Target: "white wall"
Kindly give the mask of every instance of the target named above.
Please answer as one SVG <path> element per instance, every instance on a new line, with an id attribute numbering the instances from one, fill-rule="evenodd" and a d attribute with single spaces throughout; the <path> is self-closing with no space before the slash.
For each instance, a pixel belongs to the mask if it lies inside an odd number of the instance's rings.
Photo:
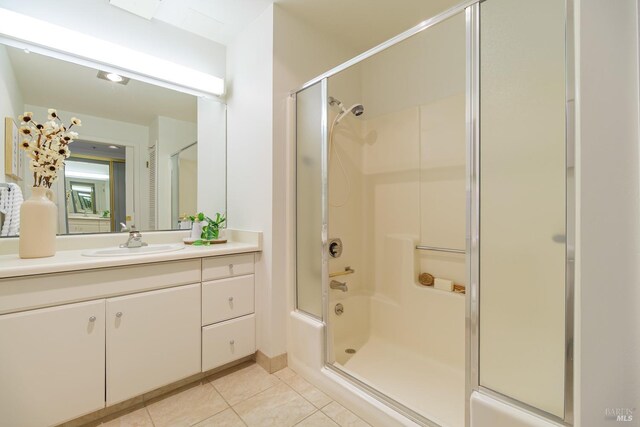
<path id="1" fill-rule="evenodd" d="M 0 44 L 0 124 L 2 139 L 2 143 L 0 149 L 0 182 L 13 182 L 11 178 L 5 176 L 5 163 L 4 120 L 7 116 L 13 118 L 17 126 L 21 126 L 17 117 L 24 112 L 24 105 L 21 93 L 19 91 L 15 75 L 5 47 Z"/>
<path id="2" fill-rule="evenodd" d="M 110 5 L 107 0 L 58 0 L 54 4 L 47 0 L 31 0 L 27 1 L 11 0 L 0 0 L 0 7 L 15 11 L 108 41 L 118 44 L 220 77 L 225 77 L 225 46 L 156 20 L 147 20 Z"/>
<path id="3" fill-rule="evenodd" d="M 229 228 L 263 231 L 263 252 L 256 257 L 255 277 L 256 281 L 257 348 L 270 358 L 284 353 L 285 344 L 284 335 L 274 323 L 273 319 L 285 316 L 274 312 L 278 298 L 284 299 L 275 292 L 272 277 L 273 256 L 272 195 L 277 189 L 272 188 L 273 154 L 273 82 L 273 6 L 269 8 L 228 46 L 227 71 L 230 87 L 227 103 L 228 197 Z"/>
<path id="4" fill-rule="evenodd" d="M 213 215 L 217 213 L 226 213 L 227 190 L 227 166 L 226 115 L 226 105 L 211 99 L 199 97 L 197 101 L 198 105 L 197 153 L 198 163 L 197 211 Z"/>
<path id="5" fill-rule="evenodd" d="M 282 347 L 280 353 L 285 352 L 286 313 L 293 308 L 293 285 L 292 264 L 295 259 L 293 242 L 294 230 L 293 184 L 295 180 L 293 150 L 296 141 L 289 137 L 291 132 L 288 105 L 289 93 L 307 81 L 354 56 L 355 52 L 338 41 L 303 22 L 280 6 L 274 5 L 273 82 L 273 188 L 278 190 L 273 192 L 273 229 L 274 239 L 273 280 L 277 287 L 277 294 L 274 300 L 275 304 L 274 320 Z M 321 237 L 318 233 L 318 244 Z"/>
<path id="6" fill-rule="evenodd" d="M 638 13 L 636 0 L 581 0 L 576 3 L 576 73 L 577 77 L 576 106 L 576 166 L 577 200 L 576 287 L 577 325 L 575 341 L 576 372 L 576 424 L 582 427 L 594 427 L 617 423 L 605 420 L 605 408 L 636 408 L 632 420 L 637 424 L 640 398 L 640 287 L 640 266 L 639 199 L 640 195 L 638 137 Z"/>
<path id="7" fill-rule="evenodd" d="M 287 114 L 287 103 L 289 92 L 309 79 L 352 56 L 345 48 L 299 21 L 277 5 L 269 8 L 228 46 L 227 69 L 229 88 L 227 111 L 228 117 L 228 197 L 229 227 L 262 230 L 264 234 L 263 252 L 257 259 L 256 274 L 258 330 L 257 334 L 258 348 L 271 358 L 286 352 L 286 314 L 292 300 L 286 285 L 291 278 L 287 275 L 292 252 L 288 242 L 292 235 L 290 187 L 292 175 L 290 151 L 291 146 L 287 144 L 288 127 Z"/>

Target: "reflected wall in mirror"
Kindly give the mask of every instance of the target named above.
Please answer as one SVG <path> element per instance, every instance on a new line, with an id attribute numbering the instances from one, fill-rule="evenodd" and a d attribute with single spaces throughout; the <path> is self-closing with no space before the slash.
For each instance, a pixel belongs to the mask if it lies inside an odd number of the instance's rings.
<path id="1" fill-rule="evenodd" d="M 195 96 L 133 79 L 125 79 L 121 82 L 113 82 L 100 70 L 11 47 L 0 45 L 0 116 L 12 118 L 15 122 L 24 111 L 32 111 L 36 120 L 46 120 L 47 108 L 57 108 L 60 118 L 67 120 L 74 116 L 82 118 L 82 127 L 78 128 L 79 138 L 70 145 L 71 156 L 67 161 L 66 167 L 52 187 L 58 209 L 58 234 L 79 233 L 117 232 L 134 225 L 141 230 L 162 230 L 179 228 L 179 218 L 203 211 L 210 215 L 226 212 L 226 107 L 217 100 Z M 25 199 L 29 197 L 33 183 L 25 160 L 23 176 L 17 178 L 4 174 L 4 150 L 0 150 L 0 182 L 14 183 L 18 185 Z M 8 216 L 8 212 L 0 212 L 0 225 Z M 198 162 L 206 162 L 208 168 L 198 168 Z M 206 182 L 206 186 L 199 186 L 197 182 Z M 206 130 L 198 123 L 206 124 Z"/>
<path id="2" fill-rule="evenodd" d="M 172 217 L 171 222 L 172 228 L 180 228 L 180 221 L 187 223 L 188 216 L 196 212 L 197 208 L 197 201 L 196 199 L 198 186 L 197 177 L 198 172 L 197 159 L 197 143 L 194 143 L 171 156 L 171 177 L 172 181 L 171 190 Z"/>

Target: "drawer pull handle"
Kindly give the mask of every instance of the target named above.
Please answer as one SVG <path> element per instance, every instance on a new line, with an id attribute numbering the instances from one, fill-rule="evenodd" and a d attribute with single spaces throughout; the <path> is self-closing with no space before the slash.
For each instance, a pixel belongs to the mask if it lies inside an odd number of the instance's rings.
<path id="1" fill-rule="evenodd" d="M 96 316 L 91 316 L 89 319 L 90 322 L 95 322 L 96 320 Z"/>
<path id="2" fill-rule="evenodd" d="M 117 312 L 116 315 L 117 318 L 121 318 L 123 314 L 122 312 Z"/>
<path id="3" fill-rule="evenodd" d="M 229 268 L 231 273 L 233 273 L 234 264 L 229 264 Z"/>
<path id="4" fill-rule="evenodd" d="M 235 343 L 234 339 L 233 341 L 232 339 L 229 343 L 230 345 L 234 345 Z"/>

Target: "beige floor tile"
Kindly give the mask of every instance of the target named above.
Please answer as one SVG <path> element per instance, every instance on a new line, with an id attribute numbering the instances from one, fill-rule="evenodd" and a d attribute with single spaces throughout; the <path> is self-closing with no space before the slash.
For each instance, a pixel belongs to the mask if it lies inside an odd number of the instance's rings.
<path id="1" fill-rule="evenodd" d="M 284 383 L 280 383 L 234 406 L 234 410 L 238 413 L 244 422 L 250 427 L 264 427 L 268 426 L 279 427 L 289 427 L 294 425 L 302 420 L 306 417 L 314 412 L 316 408 L 308 402 Z"/>
<path id="2" fill-rule="evenodd" d="M 300 376 L 295 373 L 292 375 L 285 374 L 281 379 L 297 392 L 319 409 L 330 403 L 333 400 L 324 393 L 312 385 Z"/>
<path id="3" fill-rule="evenodd" d="M 224 410 L 229 406 L 209 382 L 188 389 L 148 405 L 147 408 L 156 427 L 170 426 L 171 427 L 190 426 L 196 423 L 204 420 Z"/>
<path id="4" fill-rule="evenodd" d="M 288 367 L 285 367 L 284 369 L 274 372 L 274 376 L 275 375 L 282 380 L 285 381 L 288 379 L 297 375 L 293 370 Z"/>
<path id="5" fill-rule="evenodd" d="M 328 417 L 322 411 L 318 411 L 313 414 L 302 421 L 295 426 L 297 427 L 338 427 L 338 425 Z"/>
<path id="6" fill-rule="evenodd" d="M 340 426 L 343 427 L 365 427 L 369 426 L 369 425 L 350 411 L 341 405 L 334 401 L 329 404 L 322 409 L 322 411 Z"/>
<path id="7" fill-rule="evenodd" d="M 280 383 L 280 380 L 275 376 L 269 374 L 258 365 L 255 364 L 223 377 L 213 380 L 212 384 L 230 405 L 234 405 Z"/>
<path id="8" fill-rule="evenodd" d="M 102 424 L 102 427 L 153 427 L 153 423 L 148 413 L 146 408 L 142 408 Z"/>
<path id="9" fill-rule="evenodd" d="M 220 413 L 213 416 L 193 426 L 194 427 L 246 427 L 245 423 L 241 419 L 235 412 L 233 409 L 229 408 Z"/>

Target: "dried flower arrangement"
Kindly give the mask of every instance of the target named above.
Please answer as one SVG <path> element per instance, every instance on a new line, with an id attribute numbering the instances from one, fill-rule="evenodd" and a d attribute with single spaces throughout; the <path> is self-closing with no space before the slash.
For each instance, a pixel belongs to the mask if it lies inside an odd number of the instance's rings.
<path id="1" fill-rule="evenodd" d="M 22 124 L 19 131 L 23 138 L 21 148 L 25 150 L 30 158 L 29 166 L 34 175 L 34 187 L 43 187 L 50 188 L 52 184 L 57 178 L 58 171 L 64 164 L 64 160 L 70 156 L 69 144 L 78 137 L 77 133 L 70 129 L 75 126 L 81 126 L 81 120 L 73 116 L 68 127 L 63 124 L 55 109 L 48 109 L 48 120 L 43 124 L 38 123 L 33 120 L 33 113 L 26 112 L 18 118 Z"/>

